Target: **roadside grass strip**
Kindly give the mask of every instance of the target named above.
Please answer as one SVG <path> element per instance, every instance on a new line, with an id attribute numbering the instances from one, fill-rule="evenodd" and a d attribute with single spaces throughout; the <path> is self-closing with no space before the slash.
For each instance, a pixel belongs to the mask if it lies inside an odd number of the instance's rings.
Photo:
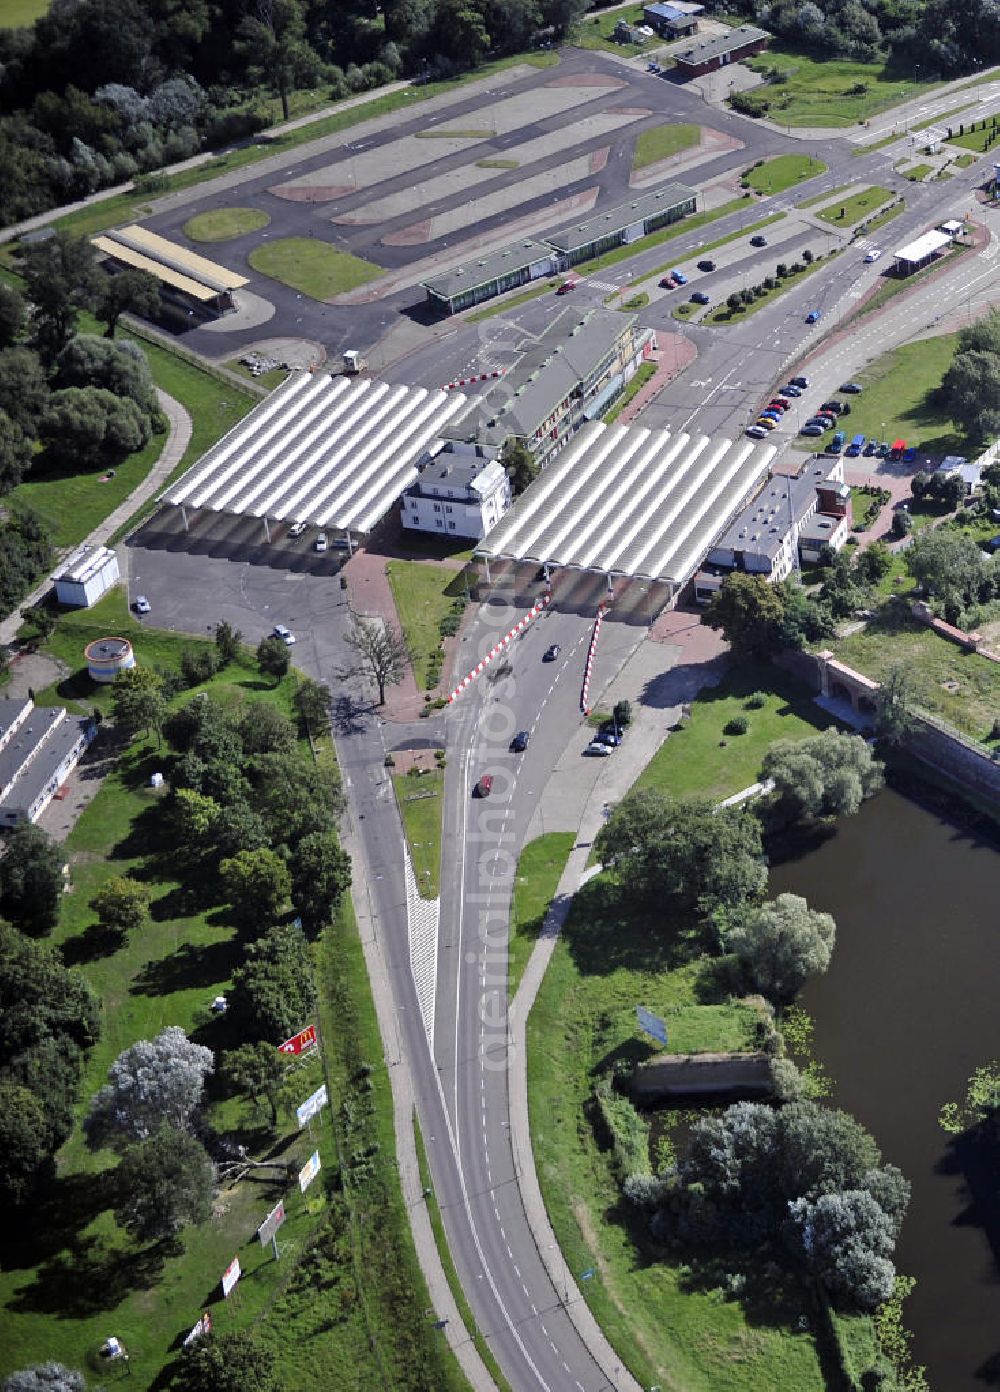
<path id="1" fill-rule="evenodd" d="M 870 186 L 828 206 L 824 207 L 815 215 L 820 219 L 835 226 L 845 227 L 852 226 L 877 210 L 886 202 L 893 197 L 892 190 L 879 186 Z"/>
<path id="2" fill-rule="evenodd" d="M 748 169 L 742 179 L 743 186 L 751 188 L 763 195 L 775 195 L 801 182 L 817 177 L 826 172 L 828 166 L 820 160 L 804 155 L 789 154 L 775 157 Z"/>

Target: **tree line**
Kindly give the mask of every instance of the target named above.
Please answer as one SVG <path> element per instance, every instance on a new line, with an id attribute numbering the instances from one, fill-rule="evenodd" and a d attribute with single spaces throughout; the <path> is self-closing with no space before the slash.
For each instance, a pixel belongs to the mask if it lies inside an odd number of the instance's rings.
<path id="1" fill-rule="evenodd" d="M 331 101 L 380 86 L 400 76 L 445 77 L 477 66 L 487 56 L 517 52 L 531 46 L 543 32 L 560 39 L 587 7 L 586 0 L 386 0 L 343 0 L 334 6 L 319 0 L 159 0 L 80 0 L 55 4 L 30 27 L 0 30 L 0 225 L 15 222 L 105 187 L 141 176 L 207 148 L 215 148 L 252 135 L 268 123 L 258 100 L 266 91 L 277 96 L 287 119 L 290 94 L 297 89 L 321 90 Z"/>

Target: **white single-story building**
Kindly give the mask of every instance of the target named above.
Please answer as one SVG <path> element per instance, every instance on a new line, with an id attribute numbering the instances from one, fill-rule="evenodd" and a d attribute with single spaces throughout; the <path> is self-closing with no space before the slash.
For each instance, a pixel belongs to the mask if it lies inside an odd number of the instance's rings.
<path id="1" fill-rule="evenodd" d="M 118 583 L 120 577 L 117 557 L 114 551 L 104 546 L 97 546 L 85 543 L 79 547 L 67 558 L 63 566 L 53 577 L 57 601 L 68 607 L 89 608 Z"/>

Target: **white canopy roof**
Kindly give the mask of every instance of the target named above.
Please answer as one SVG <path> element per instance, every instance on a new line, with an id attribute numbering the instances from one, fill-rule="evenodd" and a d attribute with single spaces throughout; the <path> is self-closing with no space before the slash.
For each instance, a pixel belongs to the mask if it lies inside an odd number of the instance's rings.
<path id="1" fill-rule="evenodd" d="M 895 259 L 911 263 L 919 263 L 945 247 L 951 245 L 952 238 L 949 234 L 935 229 L 927 232 L 893 253 Z"/>
<path id="2" fill-rule="evenodd" d="M 393 385 L 367 378 L 332 377 L 323 373 L 296 373 L 237 425 L 163 495 L 169 503 L 250 517 L 305 522 L 318 526 L 369 532 L 417 476 L 416 464 L 450 418 L 467 404 L 463 393 Z"/>
<path id="3" fill-rule="evenodd" d="M 758 486 L 776 452 L 775 446 L 743 439 L 673 436 L 668 431 L 593 423 L 584 426 L 477 548 L 476 554 L 684 584 L 696 570 L 710 546 Z"/>

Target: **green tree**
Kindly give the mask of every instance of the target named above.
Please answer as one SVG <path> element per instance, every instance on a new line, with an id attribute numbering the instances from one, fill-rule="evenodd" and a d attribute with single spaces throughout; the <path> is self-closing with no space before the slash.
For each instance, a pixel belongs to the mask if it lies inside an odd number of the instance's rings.
<path id="1" fill-rule="evenodd" d="M 826 575 L 820 594 L 821 600 L 828 606 L 835 617 L 842 618 L 850 616 L 856 610 L 864 607 L 871 601 L 871 593 L 868 583 L 863 580 L 861 572 L 855 565 L 850 551 L 845 547 L 835 555 Z"/>
<path id="2" fill-rule="evenodd" d="M 965 421 L 972 434 L 982 438 L 995 433 L 995 423 L 1000 417 L 1000 351 L 972 349 L 962 350 L 961 344 L 943 380 L 942 389 L 952 419 Z"/>
<path id="3" fill-rule="evenodd" d="M 949 1103 L 942 1107 L 939 1117 L 941 1126 L 951 1134 L 957 1134 L 980 1126 L 991 1135 L 995 1134 L 1000 1113 L 1000 1062 L 993 1061 L 976 1069 L 968 1080 L 964 1097 L 960 1103 Z"/>
<path id="4" fill-rule="evenodd" d="M 0 1193 L 7 1204 L 20 1207 L 30 1199 L 51 1170 L 51 1131 L 43 1101 L 25 1087 L 15 1082 L 0 1079 Z"/>
<path id="5" fill-rule="evenodd" d="M 153 670 L 136 665 L 119 673 L 112 687 L 112 707 L 115 723 L 132 737 L 142 730 L 147 737 L 151 731 L 156 733 L 158 747 L 160 743 L 161 731 L 167 707 L 164 695 L 162 678 Z"/>
<path id="6" fill-rule="evenodd" d="M 34 440 L 38 436 L 40 423 L 44 416 L 50 393 L 48 377 L 36 354 L 23 346 L 15 346 L 0 351 L 0 408 L 22 431 L 27 438 Z"/>
<path id="7" fill-rule="evenodd" d="M 182 1352 L 176 1378 L 173 1384 L 173 1392 L 286 1392 L 276 1370 L 274 1353 L 258 1343 L 250 1331 L 240 1331 L 221 1335 L 212 1334 L 196 1341 Z"/>
<path id="8" fill-rule="evenodd" d="M 883 766 L 873 757 L 870 747 L 861 736 L 842 734 L 832 728 L 815 737 L 801 741 L 783 740 L 774 742 L 764 755 L 762 777 L 774 780 L 773 805 L 783 820 L 831 818 L 855 814 L 864 800 L 879 790 L 883 782 Z"/>
<path id="9" fill-rule="evenodd" d="M 913 723 L 913 682 L 909 669 L 900 663 L 895 663 L 880 684 L 876 700 L 876 734 L 881 742 L 891 747 L 900 745 L 911 731 Z"/>
<path id="10" fill-rule="evenodd" d="M 30 823 L 16 827 L 7 840 L 6 852 L 0 860 L 0 913 L 18 928 L 35 935 L 48 935 L 56 925 L 61 897 L 65 883 L 63 871 L 64 855 L 57 843 L 42 829 Z"/>
<path id="11" fill-rule="evenodd" d="M 0 349 L 9 347 L 18 339 L 24 330 L 26 322 L 26 306 L 23 296 L 14 288 L 0 282 Z"/>
<path id="12" fill-rule="evenodd" d="M 304 836 L 298 844 L 291 865 L 292 884 L 291 893 L 292 902 L 307 931 L 314 934 L 327 924 L 351 882 L 351 860 L 340 844 L 336 832 L 332 830 L 324 832 L 314 832 Z"/>
<path id="13" fill-rule="evenodd" d="M 329 728 L 332 699 L 329 687 L 325 684 L 306 677 L 300 683 L 296 691 L 294 699 L 296 707 L 311 735 Z"/>
<path id="14" fill-rule="evenodd" d="M 243 1095 L 258 1106 L 263 1101 L 269 1109 L 271 1127 L 276 1130 L 279 1119 L 279 1109 L 284 1098 L 288 1080 L 287 1059 L 271 1043 L 262 1041 L 244 1044 L 223 1054 L 220 1061 L 220 1074 L 233 1090 Z"/>
<path id="15" fill-rule="evenodd" d="M 715 630 L 721 630 L 735 658 L 746 661 L 766 659 L 780 649 L 784 609 L 782 592 L 762 577 L 735 572 L 726 578 L 706 609 L 702 621 Z"/>
<path id="16" fill-rule="evenodd" d="M 96 912 L 101 926 L 116 936 L 123 944 L 132 933 L 140 931 L 149 925 L 151 892 L 147 886 L 127 876 L 113 875 L 106 880 L 90 901 L 90 907 Z"/>
<path id="17" fill-rule="evenodd" d="M 114 1216 L 117 1224 L 139 1241 L 160 1241 L 172 1236 L 185 1225 L 206 1222 L 211 1215 L 214 1184 L 214 1167 L 200 1142 L 185 1132 L 166 1124 L 155 1136 L 127 1150 L 114 1173 Z"/>
<path id="18" fill-rule="evenodd" d="M 245 754 L 250 755 L 275 753 L 288 754 L 296 745 L 296 731 L 289 719 L 269 701 L 251 701 L 241 710 L 238 726 L 238 732 Z"/>
<path id="19" fill-rule="evenodd" d="M 145 354 L 140 346 L 130 341 L 116 343 L 99 336 L 79 334 L 68 342 L 56 359 L 55 385 L 60 388 L 81 387 L 97 387 L 112 392 L 116 397 L 130 399 L 150 421 L 159 416 L 159 410 L 155 388 Z"/>
<path id="20" fill-rule="evenodd" d="M 745 806 L 715 809 L 707 799 L 672 799 L 658 790 L 646 789 L 630 793 L 616 806 L 595 839 L 594 850 L 603 864 L 613 866 L 620 883 L 636 898 L 660 905 L 669 903 L 706 913 L 761 899 L 766 882 L 760 823 Z"/>
<path id="21" fill-rule="evenodd" d="M 288 647 L 280 637 L 270 636 L 261 640 L 256 651 L 256 660 L 261 673 L 273 677 L 276 687 L 287 673 L 290 665 L 290 655 Z"/>
<path id="22" fill-rule="evenodd" d="M 305 18 L 299 0 L 256 0 L 251 12 L 243 19 L 238 28 L 239 48 L 250 72 L 271 85 L 281 101 L 283 118 L 286 122 L 290 115 L 288 97 L 300 72 L 314 67 L 315 59 L 305 42 Z"/>
<path id="23" fill-rule="evenodd" d="M 152 1040 L 141 1040 L 121 1052 L 108 1070 L 108 1083 L 95 1094 L 84 1122 L 88 1143 L 94 1149 L 109 1147 L 122 1151 L 132 1143 L 149 1141 L 164 1125 L 180 1130 L 191 1130 L 202 1101 L 206 1078 L 212 1073 L 214 1065 L 212 1051 L 189 1040 L 179 1026 L 167 1026 Z"/>
<path id="24" fill-rule="evenodd" d="M 160 306 L 160 287 L 155 278 L 145 270 L 125 269 L 109 276 L 100 286 L 96 296 L 95 317 L 106 326 L 106 338 L 114 339 L 116 328 L 121 315 L 127 312 L 149 320 L 155 318 Z"/>
<path id="25" fill-rule="evenodd" d="M 66 467 L 101 468 L 116 465 L 146 444 L 152 434 L 149 418 L 132 400 L 119 397 L 103 387 L 63 388 L 52 393 L 42 419 L 40 433 L 50 458 Z"/>
<path id="26" fill-rule="evenodd" d="M 34 307 L 33 330 L 35 341 L 44 360 L 52 363 L 73 334 L 80 309 L 93 307 L 100 281 L 94 250 L 88 238 L 75 236 L 65 230 L 57 230 L 52 238 L 23 248 L 23 272 L 29 299 Z"/>
<path id="27" fill-rule="evenodd" d="M 232 858 L 242 851 L 250 851 L 267 846 L 269 840 L 263 818 L 241 798 L 223 806 L 212 824 L 212 836 L 217 854 L 222 858 Z"/>
<path id="28" fill-rule="evenodd" d="M 30 1050 L 38 1041 L 48 1037 L 68 1039 L 81 1048 L 89 1048 L 100 1036 L 100 1009 L 96 996 L 79 972 L 65 968 L 59 954 L 49 946 L 29 939 L 11 925 L 0 922 L 0 1061 L 9 1066 L 17 1054 Z"/>
<path id="29" fill-rule="evenodd" d="M 291 888 L 291 879 L 285 862 L 273 851 L 265 847 L 252 850 L 244 850 L 220 863 L 219 870 L 223 891 L 237 918 L 242 924 L 267 923 L 273 921 L 282 907 L 288 900 Z"/>
<path id="30" fill-rule="evenodd" d="M 11 419 L 4 411 L 0 410 L 0 496 L 11 492 L 23 479 L 31 463 L 33 455 L 32 441 L 26 436 L 21 426 Z"/>
<path id="31" fill-rule="evenodd" d="M 855 562 L 855 569 L 862 583 L 867 586 L 876 587 L 887 577 L 892 568 L 892 554 L 885 542 L 879 540 L 858 553 Z"/>
<path id="32" fill-rule="evenodd" d="M 378 705 L 384 705 L 386 686 L 397 684 L 402 678 L 408 659 L 406 643 L 402 633 L 396 626 L 381 619 L 370 618 L 352 613 L 351 626 L 343 639 L 356 656 L 356 662 L 345 675 L 364 674 L 378 686 Z"/>
<path id="33" fill-rule="evenodd" d="M 587 0 L 541 0 L 542 23 L 553 28 L 559 38 L 565 37 L 576 24 L 581 21 L 588 8 Z"/>
<path id="34" fill-rule="evenodd" d="M 966 534 L 947 527 L 928 528 L 917 535 L 905 554 L 907 570 L 929 595 L 946 601 L 951 600 L 961 608 L 976 600 L 986 572 L 986 558 L 974 540 Z"/>
<path id="35" fill-rule="evenodd" d="M 231 1013 L 251 1040 L 265 1040 L 277 1045 L 307 1024 L 314 1008 L 315 998 L 310 950 L 303 932 L 290 923 L 273 928 L 247 947 L 244 964 L 234 973 L 230 1002 Z"/>
<path id="36" fill-rule="evenodd" d="M 827 971 L 835 940 L 835 924 L 831 915 L 810 909 L 805 899 L 795 894 L 785 893 L 747 913 L 728 934 L 727 946 L 734 951 L 753 987 L 779 1007 L 789 1004 L 809 976 Z"/>
<path id="37" fill-rule="evenodd" d="M 490 45 L 490 38 L 485 25 L 484 4 L 479 0 L 438 0 L 428 40 L 434 52 L 466 68 L 474 68 L 479 65 Z"/>
<path id="38" fill-rule="evenodd" d="M 345 806 L 338 771 L 316 765 L 309 759 L 292 756 L 270 754 L 254 756 L 248 767 L 253 785 L 251 804 L 263 819 L 273 846 L 287 847 L 291 853 L 304 836 L 312 832 L 328 831 L 335 826 L 337 813 Z"/>
<path id="39" fill-rule="evenodd" d="M 890 1217 L 866 1190 L 851 1190 L 845 1192 L 825 1194 L 814 1200 L 800 1198 L 790 1203 L 790 1215 L 796 1227 L 806 1264 L 821 1281 L 835 1301 L 852 1309 L 873 1312 L 891 1296 L 895 1281 L 895 1269 L 891 1260 L 898 1234 Z"/>
<path id="40" fill-rule="evenodd" d="M 509 437 L 502 447 L 499 461 L 507 473 L 513 495 L 517 498 L 538 476 L 539 466 L 533 455 L 526 445 L 514 437 Z"/>
<path id="41" fill-rule="evenodd" d="M 222 664 L 227 665 L 237 661 L 241 654 L 243 639 L 242 633 L 227 622 L 223 621 L 217 625 L 215 633 L 215 642 L 218 655 Z"/>

